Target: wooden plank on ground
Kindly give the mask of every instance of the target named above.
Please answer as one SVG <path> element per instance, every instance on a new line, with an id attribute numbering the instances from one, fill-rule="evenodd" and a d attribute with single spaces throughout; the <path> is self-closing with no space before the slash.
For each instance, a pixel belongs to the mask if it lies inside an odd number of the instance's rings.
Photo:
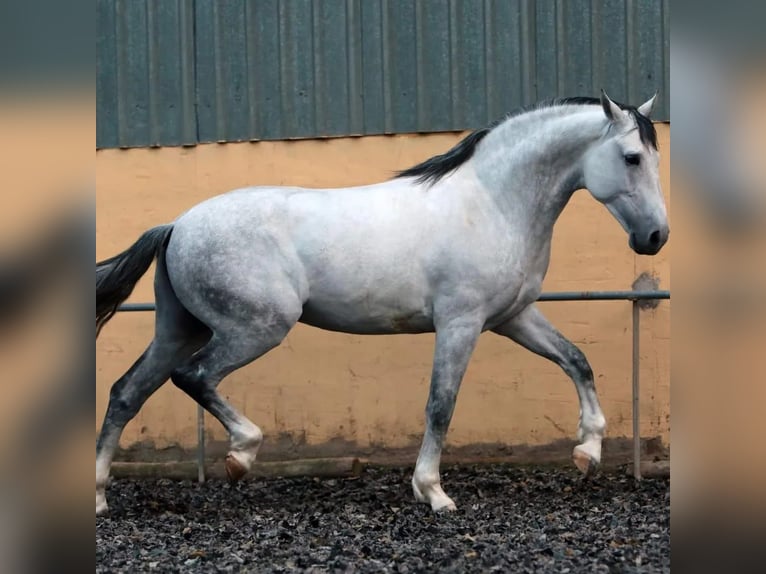
<path id="1" fill-rule="evenodd" d="M 358 458 L 348 457 L 346 458 L 325 458 L 292 460 L 268 462 L 256 462 L 250 472 L 243 480 L 250 478 L 268 478 L 305 476 L 328 477 L 358 477 L 366 464 Z M 197 462 L 189 461 L 187 462 L 113 462 L 111 469 L 111 475 L 116 478 L 153 478 L 188 479 L 196 480 L 198 476 Z M 223 462 L 205 465 L 205 478 L 226 479 Z"/>

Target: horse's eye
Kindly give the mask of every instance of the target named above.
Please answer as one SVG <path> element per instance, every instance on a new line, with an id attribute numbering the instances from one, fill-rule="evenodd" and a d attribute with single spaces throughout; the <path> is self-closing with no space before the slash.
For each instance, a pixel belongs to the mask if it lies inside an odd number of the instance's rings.
<path id="1" fill-rule="evenodd" d="M 640 164 L 640 155 L 636 154 L 628 154 L 624 156 L 625 163 L 628 165 L 635 166 L 636 166 Z"/>

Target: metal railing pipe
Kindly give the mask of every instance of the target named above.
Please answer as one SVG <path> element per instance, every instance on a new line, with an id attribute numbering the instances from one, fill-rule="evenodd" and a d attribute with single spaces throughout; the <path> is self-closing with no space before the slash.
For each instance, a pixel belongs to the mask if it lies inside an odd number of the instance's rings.
<path id="1" fill-rule="evenodd" d="M 642 300 L 647 300 L 670 299 L 670 292 L 667 290 L 642 290 L 634 291 L 630 290 L 614 291 L 607 290 L 605 291 L 566 291 L 542 293 L 538 298 L 538 301 L 566 301 L 589 300 L 627 300 L 631 301 Z M 128 312 L 149 311 L 154 311 L 155 307 L 154 303 L 127 303 L 119 306 L 118 311 Z"/>
<path id="2" fill-rule="evenodd" d="M 569 301 L 624 300 L 632 302 L 632 403 L 633 431 L 633 475 L 637 482 L 641 480 L 640 462 L 641 448 L 639 398 L 640 383 L 639 379 L 640 371 L 639 343 L 640 335 L 640 318 L 639 300 L 670 300 L 670 290 L 605 290 L 603 291 L 564 291 L 543 293 L 538 297 L 538 301 Z M 204 469 L 205 443 L 204 420 L 204 409 L 198 405 L 197 419 L 198 435 L 198 482 L 204 482 L 205 478 Z M 118 307 L 119 312 L 147 312 L 156 310 L 154 303 L 127 303 Z"/>

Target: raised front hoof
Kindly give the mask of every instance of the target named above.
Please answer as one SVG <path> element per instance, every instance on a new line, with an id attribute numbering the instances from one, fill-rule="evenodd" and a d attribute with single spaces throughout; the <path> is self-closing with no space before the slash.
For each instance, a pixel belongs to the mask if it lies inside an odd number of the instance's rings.
<path id="1" fill-rule="evenodd" d="M 593 475 L 597 469 L 599 463 L 579 446 L 574 448 L 572 456 L 574 463 L 583 476 L 583 478 L 587 478 Z"/>
<path id="2" fill-rule="evenodd" d="M 233 484 L 237 482 L 247 474 L 249 470 L 243 463 L 239 461 L 233 453 L 228 453 L 225 460 L 225 468 L 229 483 Z"/>

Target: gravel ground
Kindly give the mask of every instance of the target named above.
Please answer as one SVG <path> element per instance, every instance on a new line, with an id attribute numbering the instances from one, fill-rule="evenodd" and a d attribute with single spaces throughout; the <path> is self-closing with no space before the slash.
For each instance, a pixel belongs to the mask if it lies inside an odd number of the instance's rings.
<path id="1" fill-rule="evenodd" d="M 458 505 L 458 512 L 434 515 L 428 507 L 414 502 L 410 484 L 411 470 L 367 468 L 358 479 L 287 478 L 267 480 L 248 479 L 232 487 L 223 481 L 209 481 L 202 485 L 189 481 L 149 480 L 114 480 L 107 493 L 111 514 L 96 520 L 96 572 L 297 572 L 670 572 L 670 504 L 668 479 L 646 479 L 638 486 L 621 471 L 602 472 L 587 481 L 580 480 L 574 468 L 526 468 L 492 465 L 442 468 L 442 484 Z"/>

